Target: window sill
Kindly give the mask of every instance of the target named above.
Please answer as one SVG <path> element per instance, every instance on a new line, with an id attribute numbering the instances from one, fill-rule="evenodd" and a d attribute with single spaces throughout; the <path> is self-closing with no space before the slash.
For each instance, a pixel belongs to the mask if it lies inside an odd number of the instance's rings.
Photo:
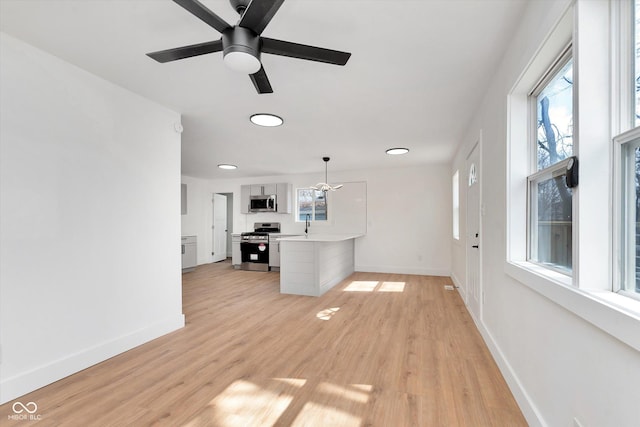
<path id="1" fill-rule="evenodd" d="M 519 282 L 564 308 L 638 351 L 640 351 L 640 301 L 611 292 L 599 290 L 583 290 L 572 286 L 570 277 L 550 271 L 531 263 L 514 261 L 505 263 L 505 273 Z"/>

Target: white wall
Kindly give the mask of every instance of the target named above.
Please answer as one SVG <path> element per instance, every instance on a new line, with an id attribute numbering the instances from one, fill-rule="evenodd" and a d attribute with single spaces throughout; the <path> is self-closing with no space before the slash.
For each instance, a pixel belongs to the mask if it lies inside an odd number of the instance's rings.
<path id="1" fill-rule="evenodd" d="M 363 271 L 442 275 L 449 275 L 451 270 L 451 199 L 449 166 L 429 164 L 415 167 L 331 172 L 331 183 L 365 182 L 367 203 L 366 210 L 366 236 L 357 240 L 355 254 L 356 270 Z M 244 184 L 287 182 L 292 183 L 294 188 L 308 187 L 318 181 L 318 174 L 274 176 L 210 181 L 184 176 L 181 181 L 189 185 L 189 201 L 194 196 L 196 208 L 183 217 L 183 234 L 194 234 L 203 239 L 203 247 L 199 244 L 198 251 L 206 255 L 211 252 L 210 226 L 211 222 L 211 193 L 234 192 L 234 232 L 252 231 L 254 222 L 280 221 L 284 233 L 304 234 L 304 222 L 295 222 L 294 214 L 278 214 L 272 213 L 240 214 L 240 186 Z M 329 224 L 313 223 L 309 233 L 327 233 L 360 232 L 360 228 L 356 230 L 345 229 L 338 219 L 341 212 L 333 212 L 337 219 Z M 198 255 L 199 264 L 210 262 L 210 257 Z M 349 212 L 342 212 L 346 216 Z"/>
<path id="2" fill-rule="evenodd" d="M 481 178 L 485 214 L 482 218 L 484 309 L 479 327 L 528 420 L 530 425 L 573 426 L 574 417 L 585 426 L 637 426 L 640 422 L 640 353 L 505 274 L 506 246 L 506 187 L 507 96 L 512 86 L 567 5 L 568 1 L 536 1 L 529 4 L 525 17 L 501 65 L 496 68 L 495 75 L 475 118 L 469 123 L 468 132 L 452 164 L 451 174 L 457 169 L 461 169 L 461 203 L 466 199 L 466 173 L 464 160 L 481 132 L 483 144 L 483 166 Z M 453 246 L 453 273 L 464 287 L 465 275 L 465 209 L 461 207 L 461 244 Z"/>
<path id="3" fill-rule="evenodd" d="M 0 134 L 0 330 L 1 358 L 0 401 L 5 402 L 183 326 L 180 266 L 180 137 L 172 128 L 181 116 L 6 35 L 1 33 L 0 90 L 1 97 Z"/>

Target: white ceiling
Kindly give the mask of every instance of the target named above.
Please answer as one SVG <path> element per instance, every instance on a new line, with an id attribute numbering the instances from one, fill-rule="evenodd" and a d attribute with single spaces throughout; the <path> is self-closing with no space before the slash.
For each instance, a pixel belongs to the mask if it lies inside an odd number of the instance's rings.
<path id="1" fill-rule="evenodd" d="M 262 35 L 267 37 L 351 52 L 353 56 L 344 67 L 265 54 L 261 58 L 275 93 L 258 95 L 248 77 L 225 68 L 221 52 L 163 64 L 151 60 L 144 53 L 221 38 L 217 32 L 170 0 L 0 0 L 0 29 L 84 69 L 181 113 L 184 130 L 182 137 L 182 174 L 205 178 L 224 178 L 324 171 L 322 156 L 331 155 L 330 171 L 391 167 L 450 161 L 517 24 L 527 0 L 286 0 Z M 285 125 L 275 128 L 259 128 L 248 121 L 250 114 L 267 111 L 284 117 Z M 227 0 L 201 0 L 205 5 L 232 25 L 239 19 Z M 384 150 L 396 146 L 408 147 L 412 152 L 403 156 L 387 156 Z M 238 164 L 237 171 L 222 171 L 215 166 L 220 163 Z"/>

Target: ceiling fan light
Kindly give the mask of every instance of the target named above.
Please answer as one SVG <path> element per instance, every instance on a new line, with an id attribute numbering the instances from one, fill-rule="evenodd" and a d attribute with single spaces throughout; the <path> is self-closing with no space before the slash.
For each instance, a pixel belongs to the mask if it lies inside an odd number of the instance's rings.
<path id="1" fill-rule="evenodd" d="M 386 150 L 386 153 L 390 155 L 398 155 L 405 154 L 409 152 L 409 149 L 407 148 L 391 148 Z"/>
<path id="2" fill-rule="evenodd" d="M 260 70 L 261 66 L 259 59 L 249 53 L 241 51 L 233 51 L 231 52 L 225 53 L 223 60 L 228 67 L 235 71 L 241 72 L 249 75 L 254 74 Z"/>
<path id="3" fill-rule="evenodd" d="M 266 113 L 259 113 L 251 115 L 250 119 L 251 122 L 257 125 L 267 127 L 275 127 L 279 126 L 283 124 L 283 119 L 280 117 L 272 114 Z"/>

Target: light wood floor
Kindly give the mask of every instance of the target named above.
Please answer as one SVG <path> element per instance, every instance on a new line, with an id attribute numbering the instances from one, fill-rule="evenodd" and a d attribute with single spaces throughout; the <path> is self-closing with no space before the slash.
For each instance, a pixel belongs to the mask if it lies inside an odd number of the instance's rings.
<path id="1" fill-rule="evenodd" d="M 42 421 L 24 423 L 51 426 L 273 426 L 526 426 L 526 422 L 457 293 L 443 289 L 449 278 L 409 275 L 356 273 L 320 298 L 279 295 L 279 274 L 233 270 L 228 262 L 202 266 L 184 276 L 184 311 L 187 321 L 186 327 L 18 399 L 22 402 L 36 401 Z M 0 407 L 0 420 L 8 427 L 7 415 L 12 413 L 11 402 Z"/>

